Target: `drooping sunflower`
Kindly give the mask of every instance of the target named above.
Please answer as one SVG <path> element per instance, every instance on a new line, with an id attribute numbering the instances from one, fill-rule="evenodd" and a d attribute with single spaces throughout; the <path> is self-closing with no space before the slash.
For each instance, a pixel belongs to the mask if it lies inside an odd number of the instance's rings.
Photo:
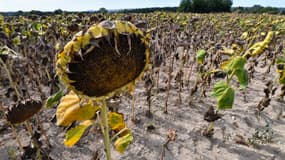
<path id="1" fill-rule="evenodd" d="M 67 43 L 62 51 L 57 54 L 56 65 L 56 72 L 59 77 L 69 89 L 74 91 L 76 94 L 86 96 L 97 99 L 105 99 L 111 96 L 116 92 L 134 85 L 137 80 L 142 77 L 142 75 L 149 65 L 149 35 L 146 35 L 132 24 L 125 21 L 104 21 L 91 27 L 86 31 L 82 31 L 76 34 L 71 41 Z"/>
<path id="2" fill-rule="evenodd" d="M 10 108 L 8 110 L 6 114 L 7 121 L 11 123 L 12 124 L 16 124 L 21 123 L 27 120 L 33 116 L 34 115 L 41 110 L 42 106 L 42 102 L 40 101 L 30 99 L 26 99 L 26 100 L 19 101 L 14 105 Z"/>

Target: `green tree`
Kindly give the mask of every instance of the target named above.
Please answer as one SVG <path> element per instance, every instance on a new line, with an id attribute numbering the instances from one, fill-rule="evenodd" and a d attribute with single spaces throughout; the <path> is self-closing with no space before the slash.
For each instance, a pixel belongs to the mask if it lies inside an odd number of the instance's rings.
<path id="1" fill-rule="evenodd" d="M 54 14 L 62 14 L 64 12 L 60 9 L 58 9 L 54 11 Z"/>
<path id="2" fill-rule="evenodd" d="M 38 10 L 32 10 L 28 13 L 31 14 L 38 15 L 42 15 L 44 13 Z"/>
<path id="3" fill-rule="evenodd" d="M 25 13 L 21 10 L 20 10 L 16 12 L 16 15 L 23 15 Z"/>
<path id="4" fill-rule="evenodd" d="M 233 3 L 232 0 L 222 0 L 223 4 L 222 2 L 222 11 L 225 12 L 230 12 L 231 11 L 231 7 Z"/>
<path id="5" fill-rule="evenodd" d="M 107 13 L 108 12 L 106 8 L 101 8 L 97 11 L 100 13 Z"/>
<path id="6" fill-rule="evenodd" d="M 190 0 L 182 0 L 180 3 L 179 7 L 178 8 L 178 12 L 190 12 L 191 11 L 192 1 Z"/>
<path id="7" fill-rule="evenodd" d="M 194 12 L 201 13 L 218 12 L 231 12 L 232 0 L 192 0 L 192 9 Z"/>
<path id="8" fill-rule="evenodd" d="M 208 0 L 193 0 L 192 3 L 192 8 L 193 12 L 200 13 L 205 13 L 209 12 L 208 9 Z"/>
<path id="9" fill-rule="evenodd" d="M 264 7 L 260 5 L 254 5 L 254 7 L 253 5 L 251 9 L 253 13 L 263 13 L 261 12 Z"/>

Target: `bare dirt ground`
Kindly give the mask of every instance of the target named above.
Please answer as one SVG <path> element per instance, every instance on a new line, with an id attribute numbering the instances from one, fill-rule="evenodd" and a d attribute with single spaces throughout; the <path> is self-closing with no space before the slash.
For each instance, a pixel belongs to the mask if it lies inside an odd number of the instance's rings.
<path id="1" fill-rule="evenodd" d="M 194 60 L 197 50 L 204 49 L 209 53 L 208 61 L 209 57 L 219 53 L 223 47 L 231 48 L 233 44 L 248 43 L 250 41 L 241 41 L 240 36 L 246 31 L 256 30 L 256 24 L 262 25 L 253 35 L 260 35 L 253 42 L 263 41 L 267 32 L 275 27 L 270 25 L 275 19 L 280 21 L 283 17 L 272 17 L 267 15 L 211 14 L 192 14 L 188 16 L 180 16 L 155 13 L 147 16 L 139 14 L 134 16 L 134 22 L 142 20 L 151 22 L 149 28 L 156 27 L 152 34 L 151 45 L 151 56 L 152 62 L 158 54 L 163 56 L 162 64 L 154 67 L 160 66 L 159 88 L 156 88 L 156 78 L 153 72 L 154 84 L 151 93 L 151 116 L 146 116 L 148 108 L 148 93 L 145 86 L 146 81 L 142 81 L 137 84 L 134 94 L 135 100 L 135 113 L 138 120 L 136 124 L 131 120 L 132 112 L 132 98 L 128 95 L 122 95 L 118 104 L 118 111 L 123 114 L 128 127 L 132 130 L 134 141 L 129 145 L 125 153 L 121 154 L 112 149 L 112 159 L 117 160 L 285 160 L 285 99 L 278 99 L 281 90 L 278 84 L 276 69 L 274 63 L 267 74 L 266 70 L 272 61 L 266 57 L 276 58 L 280 54 L 278 50 L 284 46 L 284 35 L 276 36 L 271 45 L 258 57 L 254 57 L 253 62 L 258 62 L 248 87 L 244 91 L 236 90 L 233 109 L 218 112 L 222 117 L 213 123 L 213 131 L 208 127 L 212 125 L 203 118 L 211 106 L 216 107 L 215 99 L 211 95 L 212 88 L 219 79 L 212 78 L 211 87 L 206 87 L 206 97 L 200 98 L 201 92 L 201 85 L 193 96 L 189 97 L 191 90 L 195 83 L 198 67 Z M 26 93 L 22 99 L 29 97 L 28 93 L 33 96 L 39 96 L 43 90 L 43 102 L 49 96 L 56 92 L 56 87 L 57 82 L 49 81 L 50 77 L 55 77 L 54 64 L 54 58 L 57 51 L 54 46 L 58 46 L 58 40 L 63 47 L 77 31 L 86 29 L 92 22 L 87 15 L 84 20 L 79 14 L 64 18 L 55 16 L 46 20 L 45 24 L 52 24 L 45 35 L 23 41 L 21 47 L 15 47 L 15 51 L 21 52 L 24 59 L 6 62 L 10 66 L 12 75 L 22 91 Z M 65 147 L 63 143 L 67 128 L 59 127 L 53 120 L 56 110 L 56 106 L 50 109 L 44 107 L 38 114 L 38 121 L 35 115 L 29 122 L 36 131 L 40 120 L 51 145 L 49 149 L 44 135 L 42 131 L 34 138 L 49 157 L 54 160 L 105 160 L 102 135 L 99 128 L 94 126 L 88 130 L 80 141 L 72 148 Z M 22 153 L 10 126 L 7 123 L 3 112 L 16 101 L 13 88 L 11 86 L 3 68 L 0 68 L 0 105 L 3 104 L 4 111 L 0 113 L 0 160 L 17 159 L 35 159 L 36 151 L 26 149 L 26 158 L 21 158 Z M 185 53 L 188 58 L 183 65 L 184 74 L 183 78 L 188 76 L 191 62 L 195 63 L 189 85 L 185 84 L 180 92 L 179 84 L 175 84 L 175 77 L 184 59 L 178 57 Z M 271 99 L 269 106 L 258 114 L 257 107 L 265 96 L 264 90 L 268 81 L 272 81 L 277 90 Z M 31 137 L 24 124 L 18 124 L 15 128 L 23 146 L 31 146 Z M 67 34 L 60 33 L 73 26 L 73 18 L 83 24 Z M 164 146 L 167 140 L 167 134 L 170 129 L 175 131 L 176 139 Z M 24 25 L 19 24 L 23 31 L 32 30 L 28 27 L 35 17 L 32 16 Z M 171 82 L 168 103 L 168 114 L 164 113 L 169 81 Z M 171 80 L 169 80 L 169 68 L 173 57 L 179 60 L 175 60 Z M 18 24 L 18 18 L 7 19 L 7 25 L 11 22 Z M 64 19 L 66 26 L 62 28 L 62 23 L 60 19 Z M 235 78 L 232 86 L 238 88 Z M 37 22 L 42 23 L 43 19 L 39 16 Z M 12 43 L 8 38 L 2 43 L 6 45 L 6 41 Z M 98 15 L 98 20 L 106 18 Z M 181 103 L 179 103 L 179 93 L 181 93 Z M 243 46 L 247 48 L 253 44 Z M 186 27 L 182 24 L 187 21 Z M 278 26 L 283 29 L 283 25 Z M 45 160 L 49 158 L 41 157 Z"/>
<path id="2" fill-rule="evenodd" d="M 233 109 L 219 112 L 223 117 L 214 122 L 214 131 L 212 136 L 208 137 L 203 134 L 209 123 L 202 118 L 210 106 L 215 106 L 214 98 L 210 96 L 211 88 L 207 88 L 207 97 L 199 100 L 194 98 L 189 106 L 189 88 L 194 83 L 195 75 L 193 75 L 189 87 L 185 86 L 182 91 L 182 103 L 178 104 L 178 89 L 173 82 L 171 86 L 170 97 L 168 104 L 168 114 L 163 113 L 165 102 L 166 93 L 165 88 L 167 87 L 164 81 L 167 77 L 167 68 L 161 68 L 160 88 L 157 94 L 155 89 L 152 98 L 151 118 L 146 116 L 146 112 L 148 105 L 146 98 L 146 94 L 143 82 L 138 83 L 135 92 L 135 101 L 136 115 L 139 120 L 138 124 L 131 121 L 131 105 L 132 99 L 128 96 L 122 96 L 118 108 L 120 113 L 124 113 L 127 124 L 132 131 L 134 140 L 125 153 L 121 154 L 113 150 L 112 153 L 113 160 L 157 160 L 162 158 L 165 160 L 250 160 L 283 160 L 285 156 L 285 116 L 283 112 L 285 105 L 284 100 L 278 100 L 275 95 L 272 99 L 271 104 L 261 112 L 259 117 L 256 113 L 256 107 L 259 102 L 264 96 L 263 90 L 266 82 L 276 75 L 273 68 L 268 75 L 264 75 L 265 69 L 258 65 L 255 73 L 255 77 L 250 84 L 243 95 L 241 91 L 237 91 Z M 51 120 L 55 113 L 55 109 L 43 109 L 39 115 L 51 145 L 50 158 L 57 160 L 84 160 L 100 158 L 104 159 L 103 143 L 100 131 L 95 127 L 91 128 L 81 140 L 72 148 L 68 148 L 63 145 L 63 141 L 65 134 L 64 129 L 55 125 Z M 0 160 L 13 159 L 20 159 L 19 148 L 11 129 L 7 124 L 3 118 L 1 118 L 0 125 Z M 16 129 L 24 146 L 27 146 L 30 142 L 30 136 L 23 125 L 18 125 Z M 176 140 L 169 143 L 164 155 L 162 153 L 163 145 L 167 140 L 167 133 L 168 129 L 174 129 L 177 135 Z M 44 143 L 44 136 L 40 138 Z M 248 143 L 250 141 L 256 144 Z M 278 96 L 279 88 L 276 95 Z"/>

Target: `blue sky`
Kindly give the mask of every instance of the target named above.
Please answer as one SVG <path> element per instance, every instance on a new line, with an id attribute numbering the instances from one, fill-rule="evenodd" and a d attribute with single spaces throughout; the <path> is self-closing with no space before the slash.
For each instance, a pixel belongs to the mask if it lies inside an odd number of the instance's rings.
<path id="1" fill-rule="evenodd" d="M 35 10 L 48 11 L 53 11 L 57 9 L 72 11 L 80 11 L 93 10 L 97 10 L 102 7 L 109 9 L 135 8 L 154 7 L 178 6 L 181 0 L 0 0 L 0 11 L 16 11 L 20 10 L 25 11 Z M 251 6 L 255 4 L 259 4 L 265 6 L 281 7 L 285 7 L 285 0 L 233 0 L 233 6 Z"/>

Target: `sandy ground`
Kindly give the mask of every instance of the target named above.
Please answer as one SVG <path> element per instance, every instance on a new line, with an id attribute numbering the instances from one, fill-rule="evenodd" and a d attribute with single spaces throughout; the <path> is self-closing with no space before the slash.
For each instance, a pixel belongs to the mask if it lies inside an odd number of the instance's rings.
<path id="1" fill-rule="evenodd" d="M 256 68 L 255 77 L 250 83 L 249 87 L 245 90 L 246 102 L 241 92 L 237 91 L 233 109 L 219 112 L 222 116 L 222 118 L 214 122 L 214 133 L 212 137 L 207 137 L 203 135 L 203 131 L 210 124 L 202 118 L 210 105 L 215 106 L 215 100 L 210 95 L 211 88 L 207 88 L 207 97 L 200 99 L 194 99 L 189 106 L 189 88 L 194 83 L 195 75 L 192 76 L 192 80 L 189 86 L 184 87 L 182 91 L 182 103 L 178 104 L 178 90 L 173 81 L 171 86 L 170 97 L 168 104 L 168 114 L 162 113 L 165 106 L 166 86 L 163 80 L 167 79 L 166 68 L 161 69 L 160 89 L 157 94 L 154 87 L 152 99 L 152 115 L 150 118 L 146 116 L 146 112 L 148 105 L 143 82 L 138 83 L 135 92 L 135 101 L 136 115 L 139 120 L 138 124 L 131 121 L 131 105 L 132 99 L 128 96 L 122 96 L 119 106 L 119 112 L 124 113 L 127 124 L 132 131 L 134 136 L 134 140 L 125 153 L 121 154 L 113 150 L 112 153 L 113 160 L 157 160 L 163 158 L 166 160 L 269 160 L 284 160 L 285 154 L 285 116 L 283 112 L 285 105 L 284 101 L 278 101 L 276 96 L 273 97 L 270 106 L 264 109 L 260 116 L 256 116 L 256 106 L 264 95 L 263 91 L 266 81 L 271 79 L 275 75 L 273 68 L 269 74 L 264 76 L 265 69 L 260 66 Z M 63 145 L 65 131 L 50 121 L 55 113 L 55 109 L 45 109 L 40 113 L 40 117 L 52 147 L 50 153 L 51 158 L 57 160 L 85 160 L 94 159 L 96 153 L 100 159 L 105 159 L 102 146 L 102 138 L 99 130 L 95 127 L 91 128 L 88 133 L 72 148 L 68 148 Z M 0 123 L 0 160 L 13 159 L 19 159 L 19 149 L 10 127 L 1 118 Z M 167 140 L 167 133 L 168 129 L 174 129 L 177 135 L 176 140 L 169 143 L 164 156 L 162 156 L 163 145 Z M 30 141 L 28 133 L 25 129 L 24 125 L 19 125 L 16 128 L 23 144 L 28 145 Z M 248 139 L 252 139 L 257 133 L 264 136 L 266 142 L 263 144 L 252 145 L 247 143 Z M 277 90 L 277 94 L 281 91 Z"/>
<path id="2" fill-rule="evenodd" d="M 163 112 L 167 95 L 168 67 L 170 63 L 170 57 L 183 52 L 183 46 L 188 50 L 187 55 L 194 57 L 197 49 L 205 49 L 211 53 L 216 53 L 216 48 L 229 47 L 238 40 L 243 31 L 241 26 L 231 23 L 244 22 L 234 18 L 237 15 L 226 15 L 222 14 L 212 16 L 192 14 L 189 18 L 189 25 L 180 31 L 180 24 L 156 21 L 160 13 L 155 17 L 149 16 L 151 22 L 155 21 L 152 25 L 161 24 L 153 34 L 151 50 L 152 58 L 158 54 L 166 56 L 160 70 L 159 88 L 153 87 L 151 99 L 151 117 L 145 116 L 148 109 L 147 94 L 143 82 L 138 83 L 134 92 L 135 102 L 135 113 L 139 123 L 133 123 L 131 119 L 132 99 L 129 95 L 121 96 L 118 111 L 125 115 L 125 119 L 134 136 L 134 141 L 129 146 L 125 153 L 121 154 L 112 149 L 112 159 L 117 160 L 285 160 L 285 116 L 284 112 L 285 106 L 285 100 L 277 100 L 280 92 L 280 86 L 274 81 L 274 87 L 278 87 L 276 94 L 272 97 L 270 105 L 257 115 L 257 106 L 264 96 L 263 90 L 269 80 L 275 80 L 277 75 L 273 66 L 269 73 L 265 74 L 269 62 L 264 66 L 262 59 L 267 59 L 262 56 L 255 61 L 260 62 L 255 68 L 254 77 L 244 92 L 236 91 L 235 100 L 233 109 L 218 112 L 222 117 L 214 122 L 214 131 L 212 135 L 205 137 L 205 131 L 209 126 L 209 122 L 204 120 L 204 115 L 210 106 L 216 106 L 215 100 L 210 94 L 215 82 L 221 79 L 213 79 L 210 86 L 206 88 L 206 98 L 199 98 L 201 87 L 192 98 L 191 105 L 189 99 L 190 90 L 194 85 L 196 77 L 196 67 L 195 65 L 189 86 L 182 87 L 181 96 L 182 100 L 179 104 L 179 88 L 175 83 L 174 78 L 182 60 L 174 62 L 168 105 L 168 115 Z M 92 127 L 74 147 L 68 148 L 63 145 L 66 129 L 57 126 L 53 120 L 56 109 L 43 108 L 38 115 L 51 145 L 51 149 L 46 151 L 52 160 L 105 160 L 102 136 L 98 127 Z M 0 160 L 20 159 L 21 153 L 17 142 L 10 126 L 6 123 L 3 112 L 0 112 Z M 20 76 L 24 75 L 22 84 L 34 82 L 26 87 L 26 90 L 37 90 L 39 86 L 35 83 L 35 79 L 39 77 L 47 78 L 44 71 L 46 65 L 34 64 L 48 57 L 41 57 L 46 50 L 41 49 L 38 55 L 32 51 L 34 46 L 36 50 L 41 47 L 36 42 L 29 51 L 33 54 L 27 59 L 36 67 L 32 70 L 25 68 L 20 62 L 13 65 L 19 64 L 19 69 Z M 0 67 L 0 76 L 4 75 L 3 82 L 0 86 L 0 106 L 3 101 L 5 109 L 14 102 L 12 98 L 6 98 L 3 93 L 6 93 L 9 84 L 4 71 Z M 23 123 L 15 127 L 23 146 L 29 146 L 31 139 Z M 274 43 L 278 44 L 267 48 L 265 53 L 275 53 L 278 46 L 284 44 L 284 35 L 280 35 Z M 167 140 L 167 133 L 169 129 L 175 130 L 177 136 L 175 140 L 168 143 L 167 149 L 163 147 Z M 213 17 L 221 17 L 227 22 L 213 28 L 217 22 Z M 44 47 L 50 48 L 45 52 L 51 58 L 50 51 L 55 49 L 49 46 L 56 46 L 51 43 Z M 45 137 L 41 134 L 40 140 L 43 144 L 43 148 L 47 147 Z M 250 19 L 254 25 L 256 20 L 260 20 L 259 16 L 252 15 Z M 262 32 L 266 32 L 271 26 L 265 26 L 260 28 Z M 35 116 L 30 121 L 34 126 L 38 123 Z M 135 20 L 144 20 L 145 16 L 137 15 Z M 49 96 L 47 84 L 41 89 L 48 92 L 45 96 Z M 52 70 L 53 66 L 50 59 L 47 66 Z M 32 77 L 25 79 L 27 73 L 31 73 Z M 189 68 L 184 68 L 184 73 L 188 74 Z M 34 70 L 40 70 L 39 75 L 34 74 Z M 262 36 L 255 41 L 264 40 Z M 49 41 L 48 35 L 43 39 Z M 233 85 L 237 88 L 237 84 L 233 81 Z M 43 79 L 41 83 L 49 81 Z M 63 44 L 68 39 L 63 39 Z M 46 35 L 55 34 L 52 32 Z M 189 63 L 184 66 L 189 67 Z"/>

